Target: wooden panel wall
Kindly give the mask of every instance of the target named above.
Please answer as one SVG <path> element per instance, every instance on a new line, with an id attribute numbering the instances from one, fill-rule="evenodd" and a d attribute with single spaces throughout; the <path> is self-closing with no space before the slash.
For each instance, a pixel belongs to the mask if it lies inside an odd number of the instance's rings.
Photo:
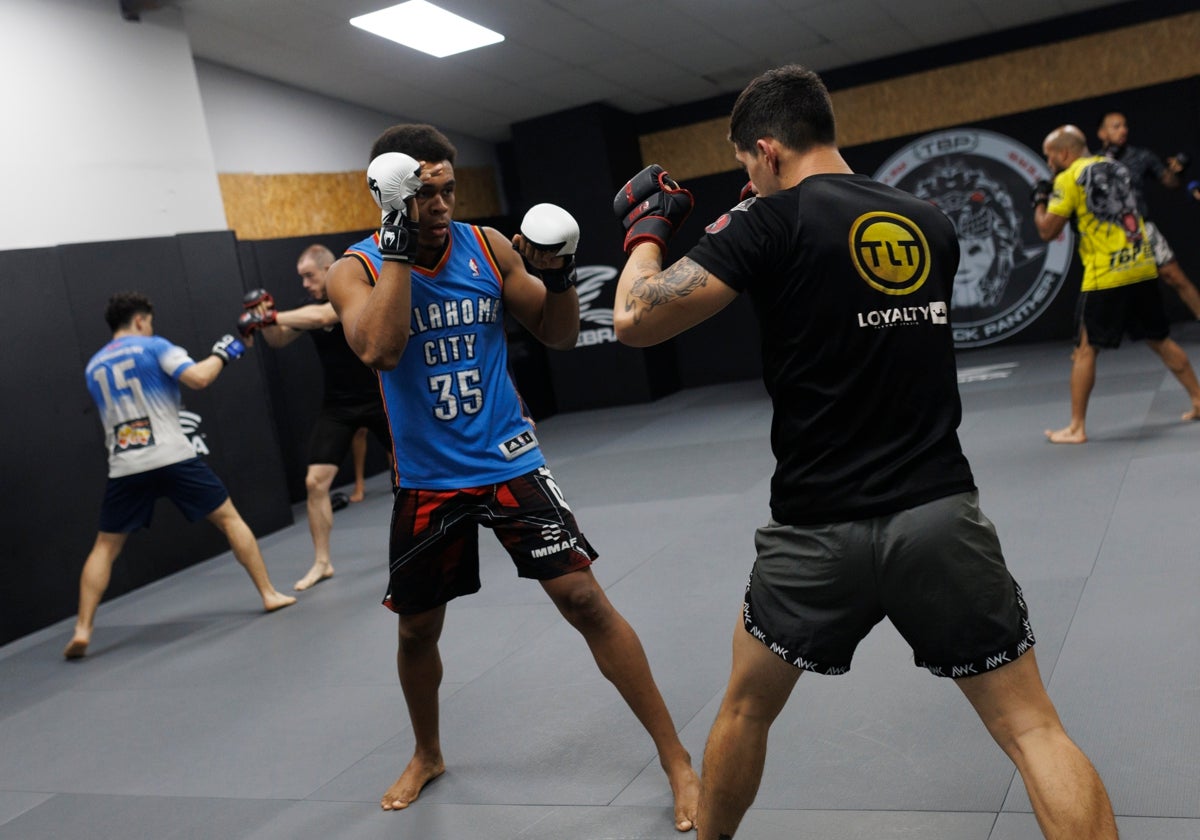
<path id="1" fill-rule="evenodd" d="M 972 61 L 830 93 L 838 120 L 838 145 L 846 147 L 1027 111 L 1053 105 L 1186 78 L 1200 73 L 1200 11 Z M 728 138 L 728 118 L 724 117 L 641 136 L 639 140 L 644 163 L 657 162 L 679 179 L 688 179 L 737 169 Z"/>
<path id="2" fill-rule="evenodd" d="M 262 240 L 366 230 L 379 225 L 379 211 L 367 193 L 365 170 L 353 172 L 264 175 L 249 173 L 222 173 L 218 176 L 228 225 L 240 240 Z M 494 167 L 455 167 L 456 199 L 455 218 L 464 221 L 503 215 Z"/>

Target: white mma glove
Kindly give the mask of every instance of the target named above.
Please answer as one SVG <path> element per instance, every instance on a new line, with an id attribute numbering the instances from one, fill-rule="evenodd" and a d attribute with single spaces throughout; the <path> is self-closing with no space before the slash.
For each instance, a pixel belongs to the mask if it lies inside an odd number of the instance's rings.
<path id="1" fill-rule="evenodd" d="M 522 237 L 536 249 L 551 252 L 555 255 L 563 258 L 563 266 L 557 269 L 531 269 L 540 276 L 548 291 L 555 293 L 565 292 L 577 284 L 575 254 L 580 234 L 578 223 L 566 210 L 553 204 L 543 203 L 534 206 L 525 214 L 520 227 Z"/>
<path id="2" fill-rule="evenodd" d="M 420 163 L 408 155 L 397 152 L 386 152 L 376 157 L 368 166 L 367 175 L 368 185 L 375 200 L 383 212 L 379 237 L 382 260 L 411 263 L 416 259 L 419 224 L 407 217 L 406 200 L 416 195 L 423 183 L 420 177 Z"/>
<path id="3" fill-rule="evenodd" d="M 543 203 L 531 207 L 524 217 L 520 227 L 521 235 L 538 250 L 552 250 L 556 255 L 565 257 L 574 255 L 578 244 L 580 233 L 579 225 L 569 212 L 553 204 Z"/>
<path id="4" fill-rule="evenodd" d="M 367 171 L 368 185 L 377 204 L 383 212 L 383 220 L 387 222 L 389 214 L 397 211 L 401 216 L 406 214 L 405 200 L 416 195 L 422 185 L 420 174 L 420 163 L 408 155 L 397 152 L 387 152 L 378 156 L 370 162 Z"/>

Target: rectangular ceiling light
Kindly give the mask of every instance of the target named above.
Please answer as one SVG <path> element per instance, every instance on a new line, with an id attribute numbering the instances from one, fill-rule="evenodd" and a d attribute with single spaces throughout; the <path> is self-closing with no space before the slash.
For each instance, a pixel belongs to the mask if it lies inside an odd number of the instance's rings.
<path id="1" fill-rule="evenodd" d="M 394 6 L 350 19 L 352 25 L 401 44 L 437 57 L 443 57 L 504 41 L 504 36 L 423 0 L 410 0 Z"/>

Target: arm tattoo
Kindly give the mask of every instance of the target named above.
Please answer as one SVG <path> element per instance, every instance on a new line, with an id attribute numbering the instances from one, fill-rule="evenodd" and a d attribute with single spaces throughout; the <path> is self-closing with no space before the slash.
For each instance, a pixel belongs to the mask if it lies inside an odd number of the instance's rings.
<path id="1" fill-rule="evenodd" d="M 707 272 L 696 263 L 686 258 L 679 261 L 666 270 L 658 271 L 655 263 L 644 263 L 639 266 L 639 273 L 644 273 L 633 285 L 628 294 L 625 305 L 627 311 L 635 311 L 635 323 L 639 323 L 644 316 L 655 307 L 689 295 L 698 288 L 707 284 Z"/>

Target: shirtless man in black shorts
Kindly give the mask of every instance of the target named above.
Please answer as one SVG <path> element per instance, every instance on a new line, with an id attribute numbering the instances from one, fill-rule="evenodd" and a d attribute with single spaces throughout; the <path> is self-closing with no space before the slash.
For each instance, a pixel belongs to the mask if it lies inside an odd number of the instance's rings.
<path id="1" fill-rule="evenodd" d="M 324 394 L 321 410 L 310 439 L 309 462 L 306 475 L 307 513 L 314 546 L 314 561 L 309 571 L 293 585 L 295 590 L 305 590 L 334 574 L 329 543 L 334 519 L 330 488 L 359 428 L 368 428 L 387 452 L 391 453 L 391 437 L 376 374 L 362 363 L 348 345 L 338 316 L 326 296 L 326 276 L 335 256 L 324 245 L 314 244 L 302 251 L 296 269 L 311 302 L 291 310 L 276 311 L 272 297 L 262 289 L 248 294 L 245 303 L 248 308 L 239 324 L 244 335 L 259 331 L 269 346 L 279 349 L 307 333 L 313 340 L 324 373 Z"/>
<path id="2" fill-rule="evenodd" d="M 1024 779 L 1040 828 L 1049 838 L 1116 838 L 1115 820 L 1104 786 L 1089 760 L 1068 737 L 1038 675 L 1032 632 L 1020 589 L 1007 570 L 994 528 L 980 510 L 972 472 L 956 437 L 961 411 L 948 311 L 959 254 L 953 224 L 931 204 L 852 172 L 835 145 L 834 115 L 826 89 L 816 74 L 794 65 L 770 71 L 751 82 L 733 106 L 729 139 L 758 196 L 746 198 L 706 227 L 707 234 L 686 256 L 663 270 L 666 242 L 692 209 L 691 195 L 656 166 L 642 171 L 616 196 L 614 209 L 624 222 L 628 257 L 614 300 L 614 326 L 620 341 L 635 346 L 653 346 L 709 318 L 746 291 L 761 325 L 764 379 L 774 407 L 771 441 L 777 464 L 771 487 L 771 520 L 756 532 L 757 557 L 734 630 L 732 675 L 705 750 L 697 824 L 700 840 L 730 839 L 755 797 L 764 765 L 768 732 L 803 671 L 838 675 L 849 670 L 856 645 L 881 620 L 888 617 L 912 647 L 917 665 L 956 682 Z"/>

